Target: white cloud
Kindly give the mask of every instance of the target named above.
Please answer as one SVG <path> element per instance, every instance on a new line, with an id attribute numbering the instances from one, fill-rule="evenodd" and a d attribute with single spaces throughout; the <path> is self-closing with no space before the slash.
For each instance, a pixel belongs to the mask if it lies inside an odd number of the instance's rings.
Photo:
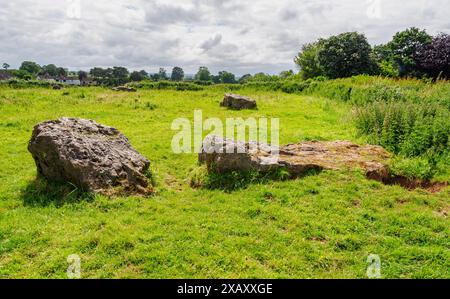
<path id="1" fill-rule="evenodd" d="M 262 71 L 273 73 L 295 67 L 292 61 L 301 44 L 342 32 L 356 30 L 365 33 L 371 43 L 376 44 L 388 41 L 395 32 L 413 26 L 424 28 L 431 34 L 442 32 L 450 33 L 450 23 L 448 19 L 450 4 L 448 0 L 407 0 L 345 0 L 341 1 L 323 0 L 258 0 L 252 1 L 224 0 L 178 0 L 166 1 L 154 0 L 114 1 L 64 0 L 60 1 L 48 0 L 18 0 L 12 1 L 0 0 L 0 59 L 16 67 L 24 60 L 33 60 L 41 64 L 53 63 L 74 69 L 87 69 L 93 66 L 105 66 L 122 65 L 132 69 L 145 69 L 152 72 L 157 70 L 160 66 L 169 68 L 175 65 L 183 67 L 187 73 L 193 73 L 200 65 L 207 65 L 213 72 L 228 70 L 239 74 Z"/>

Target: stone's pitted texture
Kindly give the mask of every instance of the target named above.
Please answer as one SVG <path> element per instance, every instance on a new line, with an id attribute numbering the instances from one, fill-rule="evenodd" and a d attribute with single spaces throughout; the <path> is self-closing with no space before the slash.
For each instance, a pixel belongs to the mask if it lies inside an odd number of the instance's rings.
<path id="1" fill-rule="evenodd" d="M 206 164 L 209 170 L 215 170 L 219 172 L 235 171 L 247 171 L 255 169 L 258 170 L 268 169 L 274 166 L 279 166 L 276 161 L 271 161 L 271 153 L 277 149 L 268 145 L 254 142 L 247 143 L 230 139 L 226 139 L 213 135 L 208 135 L 204 140 L 202 145 L 201 152 L 199 155 L 199 161 Z"/>
<path id="2" fill-rule="evenodd" d="M 369 178 L 381 181 L 389 177 L 389 169 L 387 165 L 387 160 L 391 155 L 381 147 L 369 145 L 360 146 L 347 141 L 334 141 L 330 142 L 310 141 L 276 147 L 265 144 L 239 142 L 229 139 L 223 139 L 217 136 L 208 136 L 203 140 L 202 151 L 199 155 L 199 161 L 206 164 L 209 170 L 214 170 L 218 172 L 255 170 L 260 171 L 266 171 L 272 169 L 285 168 L 293 178 L 301 176 L 311 169 L 321 170 L 326 169 L 360 168 L 364 170 Z"/>
<path id="3" fill-rule="evenodd" d="M 136 89 L 131 87 L 125 86 L 116 86 L 118 87 L 113 87 L 112 90 L 117 91 L 135 92 L 136 92 Z"/>
<path id="4" fill-rule="evenodd" d="M 130 144 L 127 138 L 116 129 L 96 123 L 95 121 L 75 118 L 61 118 L 57 120 L 43 122 L 35 126 L 28 147 L 36 163 L 38 173 L 50 181 L 69 182 L 89 191 L 107 194 L 112 194 L 112 187 L 122 187 L 127 191 L 135 193 L 147 194 L 151 192 L 145 175 L 150 165 L 149 161 L 135 150 Z"/>
<path id="5" fill-rule="evenodd" d="M 229 93 L 226 93 L 223 100 L 220 104 L 221 106 L 226 107 L 233 109 L 239 109 L 237 110 L 244 109 L 251 109 L 256 108 L 256 101 L 252 99 L 247 97 Z"/>

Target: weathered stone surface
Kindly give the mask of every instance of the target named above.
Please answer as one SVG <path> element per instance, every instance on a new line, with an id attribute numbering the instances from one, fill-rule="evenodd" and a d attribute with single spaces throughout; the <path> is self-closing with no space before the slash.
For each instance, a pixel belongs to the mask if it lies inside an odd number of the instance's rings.
<path id="1" fill-rule="evenodd" d="M 199 161 L 206 164 L 209 170 L 214 170 L 218 172 L 223 172 L 235 170 L 240 171 L 256 170 L 261 171 L 266 171 L 271 169 L 286 168 L 292 177 L 299 177 L 311 169 L 330 169 L 359 168 L 363 169 L 368 177 L 381 181 L 389 176 L 389 170 L 386 161 L 391 155 L 381 147 L 369 145 L 360 146 L 347 141 L 335 141 L 331 142 L 311 141 L 285 145 L 278 148 L 264 144 L 239 142 L 214 136 L 207 136 L 203 142 L 202 151 L 199 155 Z"/>
<path id="2" fill-rule="evenodd" d="M 70 182 L 85 190 L 107 194 L 113 194 L 113 190 L 122 189 L 127 192 L 147 194 L 150 190 L 146 174 L 150 164 L 148 160 L 137 152 L 130 144 L 127 138 L 116 129 L 99 124 L 91 120 L 72 118 L 61 118 L 57 120 L 43 122 L 35 126 L 28 147 L 36 163 L 38 173 L 50 181 Z"/>
<path id="3" fill-rule="evenodd" d="M 233 109 L 239 109 L 237 110 L 244 109 L 251 109 L 256 108 L 256 101 L 252 99 L 247 97 L 229 93 L 226 93 L 223 100 L 220 104 L 221 106 L 226 107 Z"/>
<path id="4" fill-rule="evenodd" d="M 118 87 L 113 87 L 112 90 L 117 91 L 135 92 L 136 92 L 136 89 L 128 86 L 116 86 Z"/>

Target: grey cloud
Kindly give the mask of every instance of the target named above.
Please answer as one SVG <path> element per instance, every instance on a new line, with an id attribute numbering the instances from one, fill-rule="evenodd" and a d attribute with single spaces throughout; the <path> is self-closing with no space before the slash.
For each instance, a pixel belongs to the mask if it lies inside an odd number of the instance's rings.
<path id="1" fill-rule="evenodd" d="M 296 11 L 291 9 L 285 8 L 287 9 L 282 10 L 280 14 L 282 20 L 289 20 L 298 18 L 299 13 Z"/>
<path id="2" fill-rule="evenodd" d="M 200 46 L 200 48 L 204 50 L 205 53 L 221 43 L 222 39 L 222 35 L 220 34 L 216 34 L 214 37 L 210 38 L 202 43 Z"/>
<path id="3" fill-rule="evenodd" d="M 275 36 L 273 40 L 273 44 L 272 44 L 274 48 L 281 52 L 289 52 L 293 53 L 297 52 L 300 48 L 301 44 L 300 38 L 294 33 L 284 32 L 280 32 L 279 34 Z"/>
<path id="4" fill-rule="evenodd" d="M 329 3 L 311 2 L 313 3 L 309 3 L 306 7 L 306 12 L 314 16 L 320 16 L 324 14 L 325 12 L 330 11 L 333 9 L 333 2 Z"/>
<path id="5" fill-rule="evenodd" d="M 188 9 L 181 7 L 163 4 L 162 5 L 154 4 L 147 5 L 145 10 L 146 16 L 145 18 L 147 22 L 156 25 L 163 25 L 181 23 L 188 23 L 197 22 L 201 21 L 201 14 L 198 10 L 194 8 Z"/>
<path id="6" fill-rule="evenodd" d="M 227 61 L 228 59 L 231 60 L 235 60 L 238 53 L 239 52 L 237 52 L 239 48 L 237 45 L 231 43 L 227 43 L 225 44 L 221 44 L 213 49 L 207 53 L 209 57 L 213 58 L 213 60 L 220 62 Z"/>
<path id="7" fill-rule="evenodd" d="M 245 28 L 239 31 L 239 33 L 240 35 L 244 35 L 250 32 L 251 30 L 252 29 L 248 27 L 246 28 Z"/>

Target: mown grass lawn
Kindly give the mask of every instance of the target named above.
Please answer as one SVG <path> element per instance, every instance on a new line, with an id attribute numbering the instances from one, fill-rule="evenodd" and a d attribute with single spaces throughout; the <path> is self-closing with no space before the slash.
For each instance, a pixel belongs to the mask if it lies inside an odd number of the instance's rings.
<path id="1" fill-rule="evenodd" d="M 174 133 L 170 128 L 172 121 L 179 117 L 193 118 L 193 111 L 201 108 L 204 117 L 280 117 L 280 143 L 287 143 L 308 139 L 364 141 L 357 138 L 350 116 L 351 107 L 344 103 L 325 99 L 274 92 L 243 90 L 240 94 L 249 95 L 258 100 L 258 110 L 232 111 L 219 107 L 224 91 L 217 88 L 195 91 L 141 90 L 136 93 L 119 93 L 101 88 L 70 88 L 59 90 L 38 88 L 16 89 L 0 87 L 0 278 L 66 278 L 67 255 L 78 254 L 81 258 L 81 277 L 86 278 L 141 278 L 366 278 L 368 254 L 378 254 L 381 259 L 382 278 L 450 278 L 449 203 L 450 187 L 434 195 L 422 190 L 408 191 L 397 186 L 387 186 L 368 180 L 358 171 L 338 172 L 326 171 L 295 180 L 256 183 L 232 192 L 190 188 L 188 176 L 197 166 L 197 154 L 178 155 L 171 152 L 171 140 Z M 33 126 L 39 122 L 64 116 L 88 118 L 117 128 L 129 138 L 133 146 L 151 161 L 156 183 L 156 195 L 152 197 L 109 198 L 101 196 L 74 200 L 71 196 L 60 198 L 36 192 L 36 167 L 26 148 Z"/>

